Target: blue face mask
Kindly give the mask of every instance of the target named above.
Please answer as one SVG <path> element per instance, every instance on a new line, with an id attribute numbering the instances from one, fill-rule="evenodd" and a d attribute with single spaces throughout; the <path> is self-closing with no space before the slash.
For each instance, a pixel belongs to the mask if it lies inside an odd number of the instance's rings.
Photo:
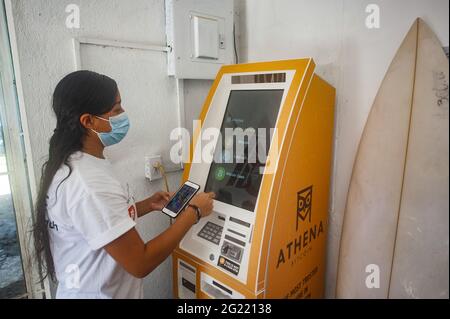
<path id="1" fill-rule="evenodd" d="M 113 145 L 119 143 L 126 135 L 129 129 L 130 125 L 127 113 L 123 112 L 116 116 L 112 116 L 108 119 L 106 119 L 96 116 L 98 118 L 109 122 L 111 127 L 111 131 L 103 133 L 104 132 L 97 132 L 93 130 L 98 136 L 102 143 L 105 147 Z"/>

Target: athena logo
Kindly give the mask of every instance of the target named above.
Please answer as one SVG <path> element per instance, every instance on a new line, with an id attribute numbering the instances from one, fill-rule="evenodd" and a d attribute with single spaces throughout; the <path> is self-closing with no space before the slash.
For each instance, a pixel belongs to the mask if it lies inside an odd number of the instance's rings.
<path id="1" fill-rule="evenodd" d="M 365 283 L 367 288 L 370 289 L 376 288 L 380 288 L 380 270 L 378 265 L 374 264 L 370 264 L 366 266 L 365 271 L 365 272 L 370 274 L 366 277 Z"/>
<path id="2" fill-rule="evenodd" d="M 368 4 L 365 10 L 367 14 L 368 13 L 370 14 L 366 17 L 365 24 L 368 29 L 379 29 L 380 27 L 380 9 L 378 5 L 376 4 Z"/>
<path id="3" fill-rule="evenodd" d="M 80 271 L 78 265 L 74 264 L 70 264 L 66 267 L 65 272 L 67 275 L 65 282 L 66 288 L 69 289 L 79 289 L 80 287 Z"/>
<path id="4" fill-rule="evenodd" d="M 79 29 L 80 27 L 80 9 L 78 5 L 74 4 L 70 4 L 65 8 L 65 12 L 70 14 L 66 17 L 66 27 L 69 29 Z"/>
<path id="5" fill-rule="evenodd" d="M 296 226 L 296 230 L 298 230 L 299 224 L 299 220 L 304 221 L 305 221 L 308 216 L 309 218 L 309 222 L 311 222 L 312 200 L 313 185 L 310 186 L 302 190 L 297 193 L 297 211 Z"/>

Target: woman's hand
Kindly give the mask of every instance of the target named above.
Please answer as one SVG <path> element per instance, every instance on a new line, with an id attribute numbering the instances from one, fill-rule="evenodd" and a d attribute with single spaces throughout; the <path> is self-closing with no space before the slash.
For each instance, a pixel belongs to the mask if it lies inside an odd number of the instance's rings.
<path id="1" fill-rule="evenodd" d="M 138 217 L 141 217 L 148 213 L 152 212 L 153 211 L 160 211 L 166 205 L 173 193 L 165 192 L 161 191 L 154 194 L 150 197 L 140 202 L 136 202 L 137 213 L 138 211 Z"/>
<path id="2" fill-rule="evenodd" d="M 163 208 L 168 202 L 172 194 L 168 192 L 161 191 L 152 195 L 148 200 L 150 202 L 151 206 L 151 211 L 161 211 Z"/>
<path id="3" fill-rule="evenodd" d="M 212 192 L 208 193 L 201 193 L 194 196 L 190 202 L 190 204 L 197 206 L 200 209 L 202 217 L 206 217 L 206 216 L 210 215 L 213 209 L 213 199 L 215 198 L 215 194 Z"/>

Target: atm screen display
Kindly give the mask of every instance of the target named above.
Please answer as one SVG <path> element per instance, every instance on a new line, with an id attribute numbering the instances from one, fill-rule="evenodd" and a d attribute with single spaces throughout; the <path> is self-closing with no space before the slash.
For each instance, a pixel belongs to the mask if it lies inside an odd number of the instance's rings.
<path id="1" fill-rule="evenodd" d="M 277 119 L 284 90 L 232 90 L 230 95 L 220 131 L 221 135 L 218 140 L 214 153 L 214 159 L 211 165 L 205 188 L 207 192 L 215 192 L 216 200 L 248 210 L 254 211 L 263 175 L 262 175 L 274 127 Z"/>

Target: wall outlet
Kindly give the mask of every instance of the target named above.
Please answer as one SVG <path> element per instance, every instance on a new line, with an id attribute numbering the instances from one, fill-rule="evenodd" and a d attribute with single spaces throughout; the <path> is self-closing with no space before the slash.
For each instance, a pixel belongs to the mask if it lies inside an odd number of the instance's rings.
<path id="1" fill-rule="evenodd" d="M 156 167 L 158 163 L 162 164 L 162 158 L 159 154 L 155 156 L 146 156 L 145 159 L 145 176 L 151 181 L 157 180 L 162 178 L 162 176 L 159 169 L 157 168 Z"/>

